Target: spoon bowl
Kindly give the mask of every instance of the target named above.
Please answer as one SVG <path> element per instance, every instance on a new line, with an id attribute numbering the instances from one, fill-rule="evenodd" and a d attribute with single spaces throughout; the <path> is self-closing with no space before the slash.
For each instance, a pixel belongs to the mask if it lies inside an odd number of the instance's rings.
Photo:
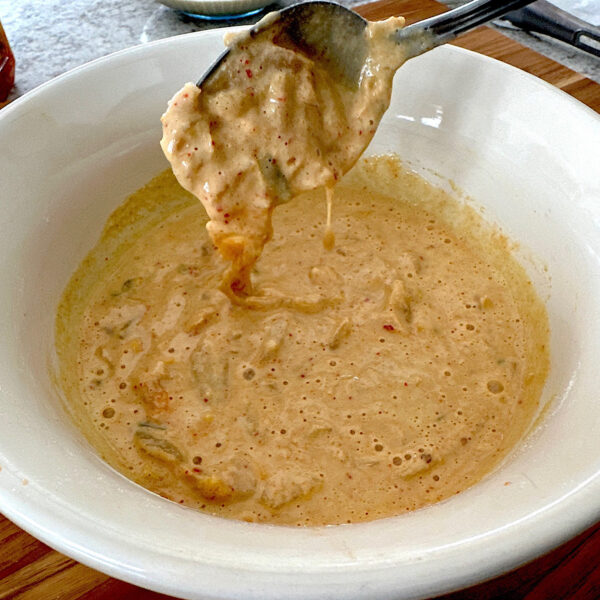
<path id="1" fill-rule="evenodd" d="M 273 41 L 278 45 L 296 50 L 330 69 L 333 76 L 341 77 L 351 82 L 358 82 L 367 54 L 367 47 L 364 32 L 368 22 L 363 17 L 339 4 L 321 0 L 294 5 L 269 14 L 226 49 L 197 82 L 197 86 L 201 88 L 236 52 L 240 46 L 268 29 L 274 29 Z"/>
<path id="2" fill-rule="evenodd" d="M 365 32 L 368 21 L 353 11 L 339 4 L 323 0 L 317 0 L 297 4 L 269 14 L 242 36 L 236 38 L 234 42 L 203 75 L 197 83 L 200 88 L 229 60 L 234 60 L 239 48 L 246 45 L 259 34 L 269 30 L 276 45 L 292 49 L 317 62 L 331 73 L 332 77 L 344 80 L 349 85 L 357 87 L 368 56 L 368 43 Z M 534 0 L 475 0 L 455 9 L 397 30 L 393 34 L 397 43 L 403 46 L 405 61 L 452 40 L 459 35 L 512 11 L 529 4 Z"/>

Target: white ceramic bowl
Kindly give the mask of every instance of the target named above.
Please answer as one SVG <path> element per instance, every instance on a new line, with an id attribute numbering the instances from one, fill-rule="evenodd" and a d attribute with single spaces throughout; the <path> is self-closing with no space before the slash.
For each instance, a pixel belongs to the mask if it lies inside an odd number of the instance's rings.
<path id="1" fill-rule="evenodd" d="M 397 75 L 392 105 L 371 147 L 371 152 L 395 151 L 432 180 L 452 180 L 485 207 L 486 215 L 525 246 L 520 254 L 547 305 L 552 329 L 552 366 L 543 401 L 549 405 L 545 419 L 499 469 L 471 489 L 444 502 L 410 514 L 369 523 L 322 528 L 294 529 L 222 520 L 185 509 L 136 486 L 104 464 L 66 418 L 49 375 L 52 366 L 54 310 L 69 276 L 96 240 L 108 215 L 131 193 L 167 166 L 158 144 L 161 133 L 159 118 L 170 96 L 187 80 L 195 80 L 221 50 L 222 30 L 173 38 L 124 51 L 77 69 L 29 93 L 0 112 L 0 340 L 0 510 L 19 525 L 52 546 L 92 567 L 136 584 L 186 598 L 302 599 L 325 598 L 418 598 L 459 588 L 498 574 L 539 555 L 586 528 L 600 517 L 600 414 L 598 364 L 600 353 L 600 119 L 594 112 L 537 79 L 488 58 L 448 46 L 409 62 Z"/>

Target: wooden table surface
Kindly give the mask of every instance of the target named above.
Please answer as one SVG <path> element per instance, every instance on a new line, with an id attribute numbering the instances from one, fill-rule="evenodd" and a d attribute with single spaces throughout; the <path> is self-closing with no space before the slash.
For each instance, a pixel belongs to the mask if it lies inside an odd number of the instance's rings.
<path id="1" fill-rule="evenodd" d="M 43 544 L 0 515 L 0 599 L 37 600 L 118 600 L 127 599 L 152 600 L 169 597 L 141 589 L 109 577 L 74 561 Z M 544 600 L 555 599 L 600 600 L 600 523 L 547 555 L 504 576 L 468 589 L 444 596 L 443 600 Z M 491 56 L 538 76 L 600 112 L 600 85 L 522 46 L 490 28 L 483 27 L 460 38 L 457 45 Z M 446 8 L 432 0 L 384 0 L 359 7 L 358 12 L 373 20 L 403 14 L 410 23 L 442 12 Z"/>

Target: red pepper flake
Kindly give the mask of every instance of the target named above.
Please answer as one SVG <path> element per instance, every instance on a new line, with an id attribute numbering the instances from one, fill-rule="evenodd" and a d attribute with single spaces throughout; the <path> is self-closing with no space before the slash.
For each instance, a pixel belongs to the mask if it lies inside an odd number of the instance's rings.
<path id="1" fill-rule="evenodd" d="M 199 468 L 196 468 L 196 467 L 191 470 L 194 470 L 192 471 L 196 473 L 200 473 L 203 471 Z"/>
<path id="2" fill-rule="evenodd" d="M 250 62 L 247 58 L 245 61 L 246 66 L 247 65 L 251 63 Z"/>
<path id="3" fill-rule="evenodd" d="M 184 98 L 188 98 L 189 96 L 188 92 L 187 94 L 186 92 L 183 96 Z"/>
<path id="4" fill-rule="evenodd" d="M 382 326 L 387 331 L 394 331 L 395 329 L 393 325 L 389 324 L 386 324 Z"/>
<path id="5" fill-rule="evenodd" d="M 245 288 L 245 284 L 242 281 L 238 280 L 234 280 L 231 284 L 230 286 L 231 290 L 235 293 L 242 294 Z M 218 316 L 218 313 L 217 315 L 214 316 Z"/>
<path id="6" fill-rule="evenodd" d="M 225 213 L 224 216 L 225 218 L 229 218 L 230 216 L 230 214 L 229 213 Z"/>
<path id="7" fill-rule="evenodd" d="M 404 386 L 407 387 L 408 385 L 408 383 L 406 382 L 404 382 Z"/>
<path id="8" fill-rule="evenodd" d="M 251 69 L 246 69 L 246 74 L 248 78 L 252 78 L 253 74 Z"/>
<path id="9" fill-rule="evenodd" d="M 209 399 L 208 401 L 208 398 L 204 398 L 203 401 L 206 403 L 208 403 Z"/>
<path id="10" fill-rule="evenodd" d="M 214 146 L 215 146 L 215 141 L 213 141 L 215 140 L 211 141 L 211 145 Z"/>

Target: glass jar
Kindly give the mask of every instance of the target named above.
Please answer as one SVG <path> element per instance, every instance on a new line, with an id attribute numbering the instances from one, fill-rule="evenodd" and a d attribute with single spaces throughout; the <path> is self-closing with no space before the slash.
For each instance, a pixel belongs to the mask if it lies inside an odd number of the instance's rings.
<path id="1" fill-rule="evenodd" d="M 0 108 L 6 100 L 10 91 L 14 85 L 15 69 L 15 59 L 11 49 L 7 38 L 1 23 L 0 24 Z"/>

